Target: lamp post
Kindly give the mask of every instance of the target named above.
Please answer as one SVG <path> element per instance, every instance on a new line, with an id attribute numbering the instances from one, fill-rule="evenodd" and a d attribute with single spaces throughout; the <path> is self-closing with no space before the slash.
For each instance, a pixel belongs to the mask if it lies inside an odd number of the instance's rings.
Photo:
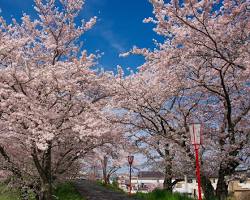
<path id="1" fill-rule="evenodd" d="M 201 143 L 201 136 L 200 138 L 201 132 L 201 124 L 197 123 L 193 123 L 195 124 L 190 124 L 189 127 L 191 138 L 191 142 L 194 146 L 195 151 L 196 163 L 196 176 L 198 184 L 198 200 L 202 200 L 201 193 L 201 183 L 200 172 L 199 155 L 199 146 Z"/>
<path id="2" fill-rule="evenodd" d="M 134 156 L 130 155 L 128 157 L 128 162 L 130 167 L 129 170 L 129 195 L 131 195 L 132 186 L 131 181 L 132 166 L 134 158 Z"/>

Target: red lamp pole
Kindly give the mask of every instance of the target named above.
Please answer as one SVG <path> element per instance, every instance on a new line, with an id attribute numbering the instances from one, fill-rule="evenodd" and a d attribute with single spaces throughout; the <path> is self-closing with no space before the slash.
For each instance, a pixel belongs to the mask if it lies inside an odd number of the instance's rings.
<path id="1" fill-rule="evenodd" d="M 128 156 L 128 162 L 130 167 L 129 170 L 129 195 L 131 195 L 132 186 L 131 181 L 132 167 L 133 159 L 134 161 L 134 156 Z"/>
<path id="2" fill-rule="evenodd" d="M 195 150 L 196 164 L 196 176 L 198 184 L 198 200 L 202 200 L 201 189 L 201 182 L 200 171 L 199 154 L 199 146 L 201 143 L 201 136 L 200 138 L 201 132 L 201 124 L 191 124 L 189 127 L 190 132 L 191 136 L 191 142 L 194 146 Z"/>
<path id="3" fill-rule="evenodd" d="M 201 191 L 201 182 L 200 171 L 199 156 L 199 145 L 196 145 L 195 143 L 194 147 L 195 147 L 196 163 L 196 174 L 198 185 L 198 200 L 202 200 Z"/>

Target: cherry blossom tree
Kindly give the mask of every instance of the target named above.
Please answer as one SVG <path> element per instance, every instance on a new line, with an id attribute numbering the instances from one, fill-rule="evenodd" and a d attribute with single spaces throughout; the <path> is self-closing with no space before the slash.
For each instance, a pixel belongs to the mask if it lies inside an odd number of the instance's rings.
<path id="1" fill-rule="evenodd" d="M 78 15 L 85 1 L 76 1 L 62 0 L 57 8 L 55 1 L 51 0 L 43 1 L 35 0 L 35 8 L 39 18 L 33 21 L 25 13 L 20 24 L 14 20 L 9 26 L 1 17 L 0 38 L 1 42 L 0 48 L 0 154 L 5 161 L 3 168 L 12 172 L 22 183 L 36 188 L 37 198 L 41 200 L 52 200 L 52 186 L 55 181 L 64 177 L 71 170 L 77 168 L 79 159 L 95 148 L 103 144 L 102 138 L 110 129 L 103 112 L 106 103 L 106 99 L 110 94 L 105 84 L 107 83 L 109 74 L 94 72 L 91 68 L 95 63 L 95 55 L 88 55 L 79 44 L 79 37 L 94 25 L 96 18 L 91 18 L 88 22 L 82 21 L 82 25 L 76 26 L 75 19 Z M 82 52 L 80 58 L 78 52 Z"/>
<path id="2" fill-rule="evenodd" d="M 94 155 L 97 160 L 97 162 L 99 162 L 102 173 L 103 180 L 104 184 L 110 184 L 110 178 L 120 169 L 127 163 L 127 157 L 128 153 L 122 149 L 122 146 L 117 144 L 116 144 L 112 143 L 114 144 L 107 144 L 94 151 L 96 152 Z"/>
<path id="3" fill-rule="evenodd" d="M 177 74 L 178 80 L 172 82 L 173 86 L 180 81 L 185 83 L 185 88 L 193 90 L 193 96 L 202 95 L 202 98 L 198 105 L 196 116 L 200 119 L 207 119 L 205 122 L 206 130 L 216 129 L 213 139 L 214 152 L 217 152 L 218 168 L 218 182 L 216 190 L 216 196 L 220 199 L 225 199 L 228 193 L 228 184 L 225 177 L 232 175 L 237 167 L 241 164 L 241 160 L 244 150 L 249 144 L 249 126 L 246 124 L 249 119 L 249 53 L 249 1 L 225 1 L 221 2 L 211 1 L 180 1 L 174 0 L 166 4 L 163 0 L 152 0 L 155 18 L 150 18 L 143 20 L 146 22 L 152 22 L 157 25 L 153 30 L 165 38 L 164 43 L 157 43 L 157 48 L 153 50 L 133 48 L 130 53 L 139 54 L 145 56 L 146 62 L 140 70 L 160 75 L 172 70 Z M 168 76 L 164 78 L 171 78 L 174 76 Z"/>
<path id="4" fill-rule="evenodd" d="M 146 62 L 140 72 L 127 77 L 122 77 L 121 68 L 116 84 L 116 96 L 113 98 L 115 107 L 120 110 L 113 119 L 124 125 L 124 129 L 128 129 L 130 139 L 135 142 L 137 147 L 151 160 L 160 159 L 164 160 L 164 174 L 165 172 L 164 188 L 171 191 L 176 183 L 182 179 L 177 179 L 173 182 L 174 177 L 179 176 L 176 172 L 175 166 L 179 166 L 180 160 L 184 161 L 188 158 L 184 156 L 178 159 L 173 155 L 177 155 L 177 149 L 184 149 L 184 155 L 189 156 L 193 159 L 193 155 L 190 149 L 189 140 L 186 135 L 186 129 L 188 129 L 188 121 L 191 117 L 192 110 L 194 110 L 201 98 L 201 96 L 194 97 L 190 96 L 188 100 L 188 92 L 183 90 L 183 86 L 174 72 L 170 70 L 166 70 L 160 74 L 151 68 L 148 70 L 144 70 L 147 64 Z M 143 53 L 143 51 L 137 50 Z M 176 85 L 171 84 L 176 83 Z"/>
<path id="5" fill-rule="evenodd" d="M 127 157 L 129 154 L 133 149 L 133 148 L 123 135 L 125 135 L 123 127 L 119 124 L 115 123 L 112 122 L 109 117 L 108 118 L 108 120 L 109 121 L 105 122 L 110 124 L 110 128 L 108 134 L 105 134 L 105 137 L 101 138 L 104 144 L 103 145 L 96 148 L 92 151 L 88 153 L 86 161 L 87 163 L 87 168 L 91 168 L 95 167 L 99 171 L 101 171 L 104 184 L 110 184 L 110 179 L 120 168 L 124 167 L 125 164 L 127 164 Z M 106 117 L 111 115 L 107 113 L 106 113 Z M 109 112 L 108 109 L 106 112 Z"/>

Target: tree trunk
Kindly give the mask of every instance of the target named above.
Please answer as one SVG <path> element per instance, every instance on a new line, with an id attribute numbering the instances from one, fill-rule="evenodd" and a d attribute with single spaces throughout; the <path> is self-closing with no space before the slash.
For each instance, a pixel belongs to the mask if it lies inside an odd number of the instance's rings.
<path id="1" fill-rule="evenodd" d="M 172 192 L 173 189 L 172 184 L 172 177 L 169 176 L 168 171 L 167 173 L 165 169 L 165 174 L 163 186 L 164 190 L 166 190 L 170 192 Z"/>
<path id="2" fill-rule="evenodd" d="M 52 185 L 50 183 L 46 182 L 47 183 L 43 183 L 41 188 L 41 192 L 40 195 L 39 200 L 52 200 Z"/>
<path id="3" fill-rule="evenodd" d="M 172 161 L 169 149 L 169 145 L 167 143 L 165 146 L 165 162 L 164 179 L 163 188 L 168 191 L 171 192 L 172 192 L 173 188 L 172 181 Z"/>
<path id="4" fill-rule="evenodd" d="M 217 185 L 216 192 L 216 196 L 218 200 L 225 200 L 228 195 L 228 185 L 225 179 L 225 176 L 224 169 L 220 168 L 219 173 Z"/>
<path id="5" fill-rule="evenodd" d="M 109 179 L 107 175 L 106 174 L 103 178 L 104 184 L 107 185 L 109 184 Z"/>
<path id="6" fill-rule="evenodd" d="M 204 196 L 205 199 L 208 200 L 215 200 L 215 190 L 208 176 L 205 175 L 205 173 L 203 169 L 204 167 L 204 163 L 202 159 L 202 155 L 201 157 L 201 176 L 200 174 L 201 178 L 201 185 Z"/>
<path id="7" fill-rule="evenodd" d="M 39 200 L 39 192 L 41 191 L 41 187 L 40 184 L 36 183 L 32 185 L 31 188 L 32 189 L 34 194 L 35 200 Z"/>
<path id="8" fill-rule="evenodd" d="M 218 180 L 216 190 L 216 196 L 218 200 L 224 200 L 227 198 L 228 194 L 228 184 L 225 178 L 227 176 L 228 176 L 232 175 L 235 171 L 235 170 L 239 164 L 240 163 L 236 160 L 230 159 L 232 160 L 226 160 L 226 161 L 221 163 L 220 166 L 218 177 Z M 234 150 L 229 153 L 229 156 L 236 157 L 237 153 L 238 155 L 238 150 Z"/>
<path id="9" fill-rule="evenodd" d="M 215 193 L 214 189 L 210 180 L 207 176 L 203 175 L 201 175 L 201 184 L 205 199 L 208 200 L 214 200 L 215 198 Z"/>
<path id="10" fill-rule="evenodd" d="M 106 178 L 107 180 L 106 179 L 107 184 L 110 184 L 110 174 L 108 174 Z"/>
<path id="11" fill-rule="evenodd" d="M 51 163 L 52 146 L 52 142 L 48 142 L 48 147 L 46 151 L 44 152 L 43 159 L 44 160 L 40 161 L 38 155 L 36 148 L 36 146 L 34 146 L 32 154 L 33 160 L 38 171 L 40 177 L 41 183 L 41 189 L 39 197 L 39 200 L 52 200 L 52 174 Z"/>
<path id="12" fill-rule="evenodd" d="M 109 182 L 107 175 L 107 164 L 108 160 L 107 156 L 104 156 L 102 163 L 103 167 L 102 165 L 103 171 L 103 180 L 105 185 L 107 185 Z"/>

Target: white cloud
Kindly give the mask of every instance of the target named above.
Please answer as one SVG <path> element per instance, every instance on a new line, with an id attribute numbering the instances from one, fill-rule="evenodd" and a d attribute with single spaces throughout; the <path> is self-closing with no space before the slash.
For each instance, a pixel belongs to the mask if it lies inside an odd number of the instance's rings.
<path id="1" fill-rule="evenodd" d="M 110 46 L 114 48 L 114 49 L 120 53 L 125 51 L 125 49 L 121 43 L 122 42 L 118 40 L 115 36 L 112 30 L 106 29 L 101 30 L 101 34 L 100 32 L 101 35 L 105 40 L 109 42 Z"/>

